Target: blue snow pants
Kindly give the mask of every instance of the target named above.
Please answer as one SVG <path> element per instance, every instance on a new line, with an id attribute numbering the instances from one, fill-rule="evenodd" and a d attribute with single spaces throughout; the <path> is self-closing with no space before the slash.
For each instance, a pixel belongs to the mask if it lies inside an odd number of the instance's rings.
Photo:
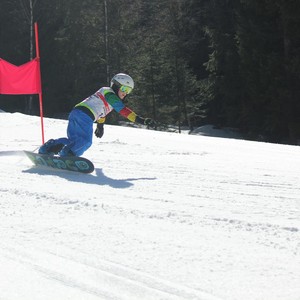
<path id="1" fill-rule="evenodd" d="M 75 108 L 71 112 L 69 116 L 69 120 L 67 130 L 67 138 L 61 138 L 54 141 L 57 143 L 63 143 L 72 151 L 74 155 L 79 156 L 83 154 L 92 144 L 93 132 L 93 121 L 89 115 L 80 110 Z"/>

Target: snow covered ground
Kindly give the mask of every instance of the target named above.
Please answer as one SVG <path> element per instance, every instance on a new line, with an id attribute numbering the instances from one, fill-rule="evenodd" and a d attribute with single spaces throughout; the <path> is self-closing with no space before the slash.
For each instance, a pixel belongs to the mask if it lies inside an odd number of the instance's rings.
<path id="1" fill-rule="evenodd" d="M 134 299 L 243 300 L 300 300 L 300 147 L 279 145 L 197 135 L 188 135 L 106 125 L 104 138 L 94 140 L 94 145 L 83 155 L 94 162 L 95 170 L 93 174 L 86 175 L 63 171 L 56 171 L 33 167 L 28 159 L 19 153 L 20 149 L 35 150 L 41 142 L 40 121 L 38 117 L 1 112 L 0 117 L 0 237 L 0 300 L 59 300 Z M 46 139 L 65 136 L 66 124 L 65 120 L 45 119 L 45 129 Z"/>

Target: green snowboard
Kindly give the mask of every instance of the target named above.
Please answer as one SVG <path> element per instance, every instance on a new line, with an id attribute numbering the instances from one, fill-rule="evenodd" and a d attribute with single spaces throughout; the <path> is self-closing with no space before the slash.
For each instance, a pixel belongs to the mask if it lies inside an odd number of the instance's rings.
<path id="1" fill-rule="evenodd" d="M 33 152 L 28 151 L 24 151 L 28 158 L 32 161 L 34 165 L 46 167 L 55 169 L 64 170 L 83 173 L 92 173 L 94 170 L 94 166 L 92 162 L 87 159 L 82 157 L 72 156 L 61 157 L 56 155 L 40 154 Z"/>

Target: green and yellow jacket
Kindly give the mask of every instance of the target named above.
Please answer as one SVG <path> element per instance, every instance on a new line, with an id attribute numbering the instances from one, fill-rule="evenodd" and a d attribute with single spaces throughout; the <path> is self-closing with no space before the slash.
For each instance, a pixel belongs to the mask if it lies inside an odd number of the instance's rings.
<path id="1" fill-rule="evenodd" d="M 114 110 L 132 122 L 136 122 L 139 118 L 136 113 L 124 105 L 124 104 L 121 100 L 114 92 L 110 87 L 103 87 L 97 91 L 92 95 L 87 98 L 75 106 L 77 108 L 86 108 L 90 113 L 90 115 L 94 117 L 94 121 L 100 123 L 104 123 L 107 115 L 113 110 Z"/>

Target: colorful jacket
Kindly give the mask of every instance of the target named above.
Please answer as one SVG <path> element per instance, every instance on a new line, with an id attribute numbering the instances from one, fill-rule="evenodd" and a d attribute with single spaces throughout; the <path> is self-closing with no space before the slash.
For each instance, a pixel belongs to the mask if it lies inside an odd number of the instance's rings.
<path id="1" fill-rule="evenodd" d="M 113 110 L 117 111 L 120 114 L 132 122 L 136 122 L 137 114 L 127 107 L 124 104 L 120 99 L 114 92 L 110 87 L 102 87 L 102 88 L 75 106 L 76 107 L 80 106 L 85 107 L 92 113 L 94 117 L 94 121 L 96 121 L 99 123 L 105 123 L 105 117 Z"/>

